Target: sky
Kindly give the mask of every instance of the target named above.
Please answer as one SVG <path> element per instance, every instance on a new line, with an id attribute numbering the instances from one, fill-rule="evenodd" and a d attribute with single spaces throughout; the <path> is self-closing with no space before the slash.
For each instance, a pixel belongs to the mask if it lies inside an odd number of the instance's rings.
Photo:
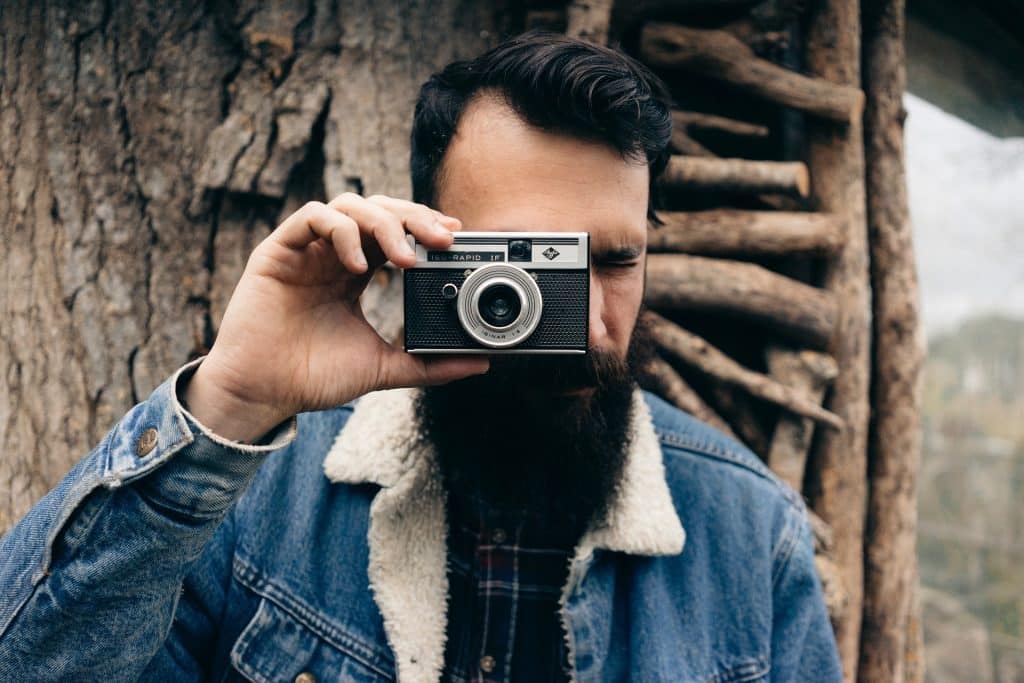
<path id="1" fill-rule="evenodd" d="M 905 95 L 905 104 L 908 114 L 905 129 L 906 155 L 910 209 L 921 290 L 923 319 L 928 337 L 953 328 L 967 316 L 996 312 L 1024 318 L 1024 138 L 997 138 L 911 94 Z"/>

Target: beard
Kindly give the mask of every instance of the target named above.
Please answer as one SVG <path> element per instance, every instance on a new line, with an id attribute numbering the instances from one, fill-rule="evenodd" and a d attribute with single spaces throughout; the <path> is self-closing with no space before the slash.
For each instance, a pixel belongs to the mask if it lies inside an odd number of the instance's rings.
<path id="1" fill-rule="evenodd" d="M 654 352 L 651 336 L 638 317 L 625 359 L 616 352 L 593 348 L 585 355 L 495 355 L 487 373 L 424 389 L 417 400 L 416 411 L 423 437 L 434 446 L 446 489 L 480 497 L 490 505 L 516 509 L 552 528 L 578 536 L 593 519 L 603 520 L 615 496 L 625 461 L 637 372 Z M 565 392 L 582 388 L 590 391 L 566 396 Z"/>

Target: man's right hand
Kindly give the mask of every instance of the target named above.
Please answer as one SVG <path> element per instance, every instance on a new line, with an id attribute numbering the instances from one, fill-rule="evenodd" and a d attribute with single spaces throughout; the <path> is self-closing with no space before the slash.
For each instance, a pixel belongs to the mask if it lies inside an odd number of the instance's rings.
<path id="1" fill-rule="evenodd" d="M 442 383 L 487 371 L 489 361 L 483 356 L 425 358 L 409 354 L 383 340 L 365 319 L 358 299 L 376 270 L 389 260 L 401 268 L 415 264 L 415 256 L 406 239 L 407 232 L 429 247 L 450 247 L 453 231 L 461 229 L 460 221 L 421 204 L 380 195 L 366 197 L 348 192 L 327 203 L 310 202 L 290 216 L 254 249 L 228 304 L 215 343 L 189 382 L 183 399 L 198 420 L 223 438 L 250 442 L 295 413 L 337 406 L 377 389 Z"/>

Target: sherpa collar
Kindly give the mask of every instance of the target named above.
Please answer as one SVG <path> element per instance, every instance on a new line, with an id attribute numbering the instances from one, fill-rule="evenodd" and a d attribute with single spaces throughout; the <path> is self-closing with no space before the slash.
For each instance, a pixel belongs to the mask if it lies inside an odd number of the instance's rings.
<path id="1" fill-rule="evenodd" d="M 444 490 L 432 447 L 419 438 L 414 406 L 418 389 L 398 389 L 371 393 L 359 400 L 352 416 L 338 434 L 322 465 L 330 481 L 357 484 L 371 482 L 382 486 L 371 504 L 368 536 L 370 581 L 396 661 L 400 681 L 438 681 L 442 669 L 447 616 L 446 531 Z M 628 452 L 618 495 L 611 505 L 606 524 L 589 528 L 576 547 L 576 560 L 586 558 L 597 548 L 638 555 L 673 555 L 681 552 L 686 537 L 665 479 L 661 450 L 642 391 L 634 390 L 627 444 Z"/>

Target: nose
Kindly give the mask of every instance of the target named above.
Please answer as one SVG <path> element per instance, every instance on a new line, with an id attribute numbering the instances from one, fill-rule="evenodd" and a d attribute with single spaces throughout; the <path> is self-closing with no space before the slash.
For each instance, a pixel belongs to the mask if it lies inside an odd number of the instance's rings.
<path id="1" fill-rule="evenodd" d="M 604 310 L 604 296 L 599 279 L 592 274 L 590 278 L 589 309 L 589 318 L 588 323 L 589 329 L 588 348 L 603 347 L 608 343 L 608 331 L 603 318 Z"/>

